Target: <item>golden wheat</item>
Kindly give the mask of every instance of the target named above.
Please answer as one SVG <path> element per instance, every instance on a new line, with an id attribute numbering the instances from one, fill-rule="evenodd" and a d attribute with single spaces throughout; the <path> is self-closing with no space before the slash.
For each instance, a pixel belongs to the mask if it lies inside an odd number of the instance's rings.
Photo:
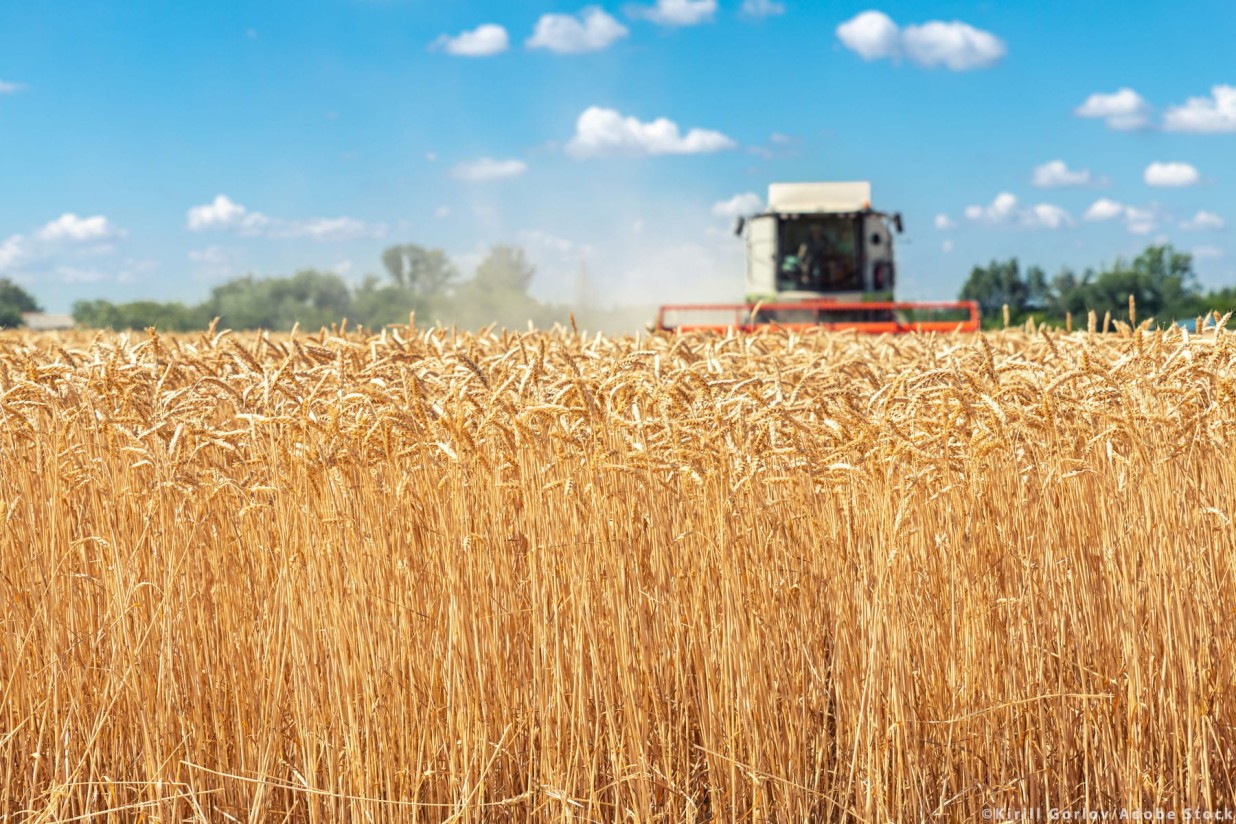
<path id="1" fill-rule="evenodd" d="M 633 338 L 586 337 L 575 330 L 525 334 L 389 328 L 380 333 L 145 335 L 0 335 L 0 820 L 799 821 L 974 820 L 983 809 L 1236 807 L 1236 595 L 1236 340 L 1226 331 L 1147 333 L 1131 314 L 1119 334 L 1063 333 L 1027 328 L 978 337 L 871 338 L 811 332 Z"/>

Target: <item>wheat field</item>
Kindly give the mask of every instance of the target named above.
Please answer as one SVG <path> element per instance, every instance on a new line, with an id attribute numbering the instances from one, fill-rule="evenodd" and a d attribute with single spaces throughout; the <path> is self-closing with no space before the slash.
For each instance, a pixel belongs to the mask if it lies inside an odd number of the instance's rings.
<path id="1" fill-rule="evenodd" d="M 522 333 L 391 327 L 380 333 L 136 335 L 0 335 L 0 821 L 658 821 L 968 821 L 990 808 L 1219 808 L 1236 805 L 1236 579 L 1236 337 L 1212 324 L 1196 334 L 1121 325 L 1115 334 L 1016 329 L 979 336 L 864 337 L 819 332 L 600 338 L 565 329 Z"/>

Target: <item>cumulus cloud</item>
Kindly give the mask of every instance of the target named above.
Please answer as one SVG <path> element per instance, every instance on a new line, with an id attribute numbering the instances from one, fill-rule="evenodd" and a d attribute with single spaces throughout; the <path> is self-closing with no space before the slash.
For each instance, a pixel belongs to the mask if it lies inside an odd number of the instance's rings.
<path id="1" fill-rule="evenodd" d="M 663 117 L 650 122 L 642 122 L 634 117 L 624 116 L 615 110 L 592 106 L 578 117 L 575 134 L 566 146 L 567 152 L 576 157 L 619 155 L 637 156 L 646 155 L 675 155 L 709 153 L 733 148 L 737 145 L 731 138 L 717 131 L 693 128 L 683 134 L 676 123 Z"/>
<path id="2" fill-rule="evenodd" d="M 1204 230 L 1218 230 L 1224 228 L 1226 224 L 1224 219 L 1217 214 L 1203 210 L 1199 210 L 1193 217 L 1180 223 L 1182 229 L 1193 231 Z"/>
<path id="3" fill-rule="evenodd" d="M 1032 181 L 1034 186 L 1042 188 L 1051 188 L 1086 185 L 1092 182 L 1091 172 L 1087 170 L 1070 170 L 1064 160 L 1052 160 L 1035 168 Z"/>
<path id="4" fill-rule="evenodd" d="M 1150 124 L 1151 106 L 1135 91 L 1127 87 L 1110 94 L 1100 93 L 1091 94 L 1074 112 L 1079 117 L 1103 119 L 1109 128 L 1125 131 L 1145 128 Z"/>
<path id="5" fill-rule="evenodd" d="M 529 167 L 526 162 L 517 159 L 497 160 L 486 156 L 475 161 L 461 163 L 454 167 L 451 172 L 452 177 L 469 182 L 480 182 L 517 177 L 525 173 Z"/>
<path id="6" fill-rule="evenodd" d="M 1212 88 L 1211 97 L 1191 97 L 1182 105 L 1169 107 L 1164 116 L 1164 129 L 1170 131 L 1201 133 L 1225 133 L 1236 132 L 1236 86 L 1224 85 L 1217 85 Z"/>
<path id="7" fill-rule="evenodd" d="M 534 49 L 545 49 L 562 54 L 575 54 L 603 50 L 629 34 L 629 30 L 599 7 L 589 6 L 579 13 L 579 17 L 563 14 L 545 14 L 537 22 L 533 34 L 526 42 L 526 47 Z"/>
<path id="8" fill-rule="evenodd" d="M 1187 163 L 1179 162 L 1153 162 L 1147 166 L 1144 172 L 1144 180 L 1147 185 L 1159 187 L 1182 187 L 1196 185 L 1200 180 L 1200 176 L 1196 168 Z"/>
<path id="9" fill-rule="evenodd" d="M 883 12 L 865 11 L 839 25 L 835 32 L 843 45 L 867 60 L 886 59 L 906 59 L 925 68 L 944 67 L 954 72 L 993 67 L 1005 56 L 1007 49 L 1003 40 L 989 32 L 981 30 L 961 21 L 931 21 L 902 28 Z"/>
<path id="10" fill-rule="evenodd" d="M 941 249 L 943 253 L 947 254 L 951 253 L 954 247 L 954 242 L 950 239 L 945 239 L 941 245 Z"/>
<path id="11" fill-rule="evenodd" d="M 15 233 L 0 243 L 0 273 L 10 271 L 16 267 L 17 263 L 27 255 L 25 236 Z"/>
<path id="12" fill-rule="evenodd" d="M 308 238 L 325 241 L 349 240 L 367 237 L 383 237 L 386 232 L 385 224 L 371 224 L 349 217 L 313 218 L 306 220 L 286 220 L 269 217 L 259 212 L 253 212 L 220 193 L 211 203 L 192 207 L 187 211 L 186 227 L 192 232 L 217 231 L 229 231 L 243 236 L 275 238 Z"/>
<path id="13" fill-rule="evenodd" d="M 76 213 L 68 212 L 27 234 L 12 234 L 0 242 L 0 273 L 16 272 L 19 268 L 28 271 L 56 272 L 58 266 L 62 268 L 70 262 L 113 254 L 116 248 L 113 242 L 126 236 L 126 232 L 101 215 L 80 218 Z"/>
<path id="14" fill-rule="evenodd" d="M 1003 41 L 991 33 L 977 29 L 960 21 L 945 22 L 932 21 L 918 26 L 907 26 L 902 34 L 903 49 L 907 57 L 914 62 L 929 68 L 943 66 L 953 71 L 963 71 L 993 66 L 1001 60 L 1007 51 Z"/>
<path id="15" fill-rule="evenodd" d="M 271 223 L 270 219 L 261 213 L 251 212 L 225 195 L 220 194 L 210 203 L 193 207 L 188 210 L 186 224 L 188 229 L 196 232 L 212 230 L 234 230 L 246 235 L 254 235 L 259 233 Z"/>
<path id="16" fill-rule="evenodd" d="M 630 6 L 627 10 L 628 15 L 634 19 L 645 19 L 663 26 L 679 27 L 696 25 L 710 21 L 717 10 L 717 0 L 657 0 L 654 6 Z"/>
<path id="17" fill-rule="evenodd" d="M 37 234 L 38 239 L 50 243 L 66 242 L 71 243 L 87 243 L 104 241 L 116 238 L 124 234 L 101 215 L 82 218 L 73 213 L 66 213 L 57 219 L 46 224 Z"/>
<path id="18" fill-rule="evenodd" d="M 965 216 L 973 222 L 994 225 L 1018 226 L 1030 229 L 1060 229 L 1074 224 L 1072 218 L 1067 211 L 1053 204 L 1042 203 L 1023 208 L 1014 194 L 1005 192 L 997 195 L 989 206 L 972 205 L 965 208 Z"/>
<path id="19" fill-rule="evenodd" d="M 1092 222 L 1102 222 L 1120 219 L 1130 233 L 1138 235 L 1148 235 L 1159 228 L 1159 216 L 1156 208 L 1140 208 L 1126 205 L 1107 198 L 1100 198 L 1089 207 L 1083 216 L 1084 220 Z"/>
<path id="20" fill-rule="evenodd" d="M 25 85 L 17 83 L 5 81 L 0 78 L 0 95 L 14 94 L 25 89 Z"/>
<path id="21" fill-rule="evenodd" d="M 785 4 L 774 0 L 744 0 L 740 9 L 740 14 L 750 17 L 764 17 L 784 14 L 785 10 Z"/>
<path id="22" fill-rule="evenodd" d="M 956 224 L 947 214 L 940 213 L 935 216 L 934 221 L 935 229 L 943 231 L 955 228 Z"/>
<path id="23" fill-rule="evenodd" d="M 757 194 L 753 192 L 746 192 L 734 196 L 727 200 L 719 201 L 713 204 L 712 213 L 717 216 L 730 218 L 745 217 L 755 214 L 763 210 L 765 201 Z"/>
<path id="24" fill-rule="evenodd" d="M 999 193 L 989 206 L 972 205 L 966 207 L 965 212 L 967 219 L 977 222 L 999 223 L 1008 221 L 1016 212 L 1018 204 L 1017 198 L 1010 193 Z"/>
<path id="25" fill-rule="evenodd" d="M 1224 257 L 1224 251 L 1220 248 L 1212 246 L 1200 246 L 1192 248 L 1191 253 L 1195 259 L 1216 259 Z"/>
<path id="26" fill-rule="evenodd" d="M 1032 228 L 1060 229 L 1072 224 L 1072 218 L 1064 209 L 1052 204 L 1041 203 L 1030 207 L 1022 217 L 1022 224 Z"/>
<path id="27" fill-rule="evenodd" d="M 1122 215 L 1125 211 L 1125 207 L 1121 204 L 1113 200 L 1106 198 L 1100 198 L 1093 203 L 1087 210 L 1083 216 L 1083 219 L 1089 221 L 1103 221 L 1113 219 Z"/>
<path id="28" fill-rule="evenodd" d="M 878 11 L 866 11 L 839 25 L 836 31 L 837 36 L 846 47 L 857 53 L 866 60 L 897 57 L 900 53 L 901 32 L 896 23 L 887 15 Z"/>
<path id="29" fill-rule="evenodd" d="M 454 56 L 477 57 L 491 56 L 506 51 L 509 47 L 509 35 L 505 28 L 496 24 L 484 24 L 471 31 L 465 31 L 454 37 L 443 34 L 431 44 L 431 49 L 444 51 Z"/>

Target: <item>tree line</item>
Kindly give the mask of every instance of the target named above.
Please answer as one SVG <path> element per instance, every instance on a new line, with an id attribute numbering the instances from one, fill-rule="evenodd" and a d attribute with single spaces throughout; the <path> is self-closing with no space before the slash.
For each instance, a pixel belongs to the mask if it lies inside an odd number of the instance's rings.
<path id="1" fill-rule="evenodd" d="M 183 331 L 206 329 L 218 317 L 221 328 L 287 330 L 295 324 L 313 330 L 346 320 L 371 329 L 407 321 L 411 313 L 426 322 L 477 328 L 491 324 L 516 328 L 531 322 L 539 328 L 567 322 L 573 311 L 588 328 L 632 331 L 648 319 L 637 317 L 639 309 L 602 311 L 595 306 L 540 302 L 528 293 L 536 270 L 517 246 L 495 246 L 466 279 L 443 251 L 405 243 L 389 247 L 380 255 L 386 278 L 370 275 L 355 287 L 337 274 L 307 268 L 288 277 L 241 277 L 216 286 L 204 301 L 191 305 L 180 302 L 87 300 L 74 303 L 72 317 L 78 325 L 95 328 Z M 1068 316 L 1082 323 L 1089 311 L 1125 318 L 1130 294 L 1135 298 L 1139 318 L 1154 317 L 1163 322 L 1192 319 L 1211 311 L 1221 313 L 1236 309 L 1236 286 L 1205 292 L 1198 283 L 1191 256 L 1168 245 L 1151 245 L 1131 261 L 1119 258 L 1114 263 L 1079 273 L 1066 266 L 1050 277 L 1039 265 L 1022 269 L 1017 257 L 974 267 L 960 292 L 960 299 L 978 301 L 987 327 L 1002 325 L 1005 305 L 1014 324 L 1034 316 L 1036 321 L 1064 325 Z M 0 327 L 20 327 L 23 313 L 42 311 L 36 300 L 20 286 L 0 278 Z"/>
<path id="2" fill-rule="evenodd" d="M 207 328 L 216 317 L 221 328 L 287 330 L 297 324 L 304 329 L 316 329 L 346 320 L 352 324 L 375 329 L 394 323 L 406 323 L 413 312 L 424 321 L 450 323 L 470 327 L 491 324 L 518 326 L 531 322 L 538 326 L 567 321 L 570 309 L 562 305 L 541 303 L 527 292 L 536 271 L 519 246 L 495 246 L 468 277 L 464 279 L 444 251 L 408 244 L 389 247 L 380 255 L 387 277 L 368 276 L 355 287 L 338 274 L 307 268 L 288 277 L 240 277 L 216 286 L 202 303 L 140 301 L 116 304 L 106 300 L 78 301 L 71 312 L 75 323 L 92 328 L 139 329 L 154 327 L 172 332 Z"/>
<path id="3" fill-rule="evenodd" d="M 1003 325 L 1004 306 L 1008 308 L 1011 323 L 1020 324 L 1032 317 L 1037 321 L 1065 325 L 1069 316 L 1083 325 L 1091 310 L 1101 319 L 1108 312 L 1114 318 L 1126 318 L 1130 295 L 1134 298 L 1138 318 L 1155 318 L 1161 322 L 1188 321 L 1211 312 L 1223 314 L 1236 308 L 1236 287 L 1206 291 L 1201 288 L 1194 270 L 1192 256 L 1174 249 L 1171 245 L 1151 245 L 1132 260 L 1119 259 L 1098 269 L 1088 268 L 1079 273 L 1065 266 L 1050 278 L 1040 266 L 1031 266 L 1023 271 L 1016 257 L 973 268 L 959 295 L 962 300 L 973 300 L 979 303 L 985 327 Z"/>

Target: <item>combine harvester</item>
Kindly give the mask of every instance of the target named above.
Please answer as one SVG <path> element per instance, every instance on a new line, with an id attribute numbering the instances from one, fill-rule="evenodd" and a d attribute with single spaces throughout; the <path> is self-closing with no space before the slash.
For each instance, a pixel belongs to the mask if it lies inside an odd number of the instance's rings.
<path id="1" fill-rule="evenodd" d="M 901 214 L 887 214 L 871 209 L 871 187 L 869 182 L 785 183 L 770 185 L 767 211 L 739 221 L 736 233 L 746 236 L 746 302 L 742 304 L 669 305 L 660 307 L 655 328 L 660 331 L 728 330 L 751 331 L 772 325 L 796 329 L 815 327 L 871 333 L 934 332 L 973 332 L 979 330 L 979 308 L 975 302 L 899 302 L 894 299 L 895 275 L 893 231 L 902 232 Z"/>

